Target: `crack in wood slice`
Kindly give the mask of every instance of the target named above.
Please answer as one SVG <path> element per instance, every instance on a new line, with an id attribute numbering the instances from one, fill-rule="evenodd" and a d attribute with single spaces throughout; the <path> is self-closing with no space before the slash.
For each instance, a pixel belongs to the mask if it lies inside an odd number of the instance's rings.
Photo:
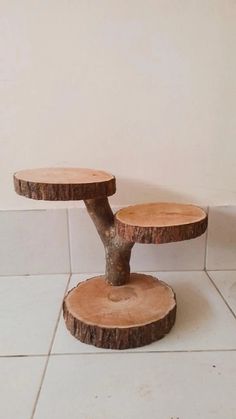
<path id="1" fill-rule="evenodd" d="M 103 348 L 116 349 L 122 349 L 133 348 L 146 345 L 160 339 L 168 333 L 174 324 L 176 316 L 176 301 L 174 292 L 169 286 L 153 277 L 149 275 L 139 274 L 132 273 L 127 284 L 119 287 L 114 287 L 106 283 L 103 276 L 95 277 L 79 284 L 66 295 L 63 304 L 63 312 L 66 325 L 71 334 L 82 342 Z"/>
<path id="2" fill-rule="evenodd" d="M 165 203 L 152 203 L 148 204 L 143 204 L 127 207 L 122 209 L 115 214 L 115 220 L 116 232 L 124 239 L 131 242 L 160 244 L 192 239 L 201 235 L 206 231 L 208 220 L 207 214 L 200 208 L 193 205 Z"/>
<path id="3" fill-rule="evenodd" d="M 116 191 L 116 182 L 114 176 L 105 172 L 91 169 L 71 168 L 50 168 L 46 169 L 40 169 L 24 170 L 14 173 L 14 185 L 16 193 L 31 199 L 56 201 L 83 200 L 109 196 L 114 194 Z"/>

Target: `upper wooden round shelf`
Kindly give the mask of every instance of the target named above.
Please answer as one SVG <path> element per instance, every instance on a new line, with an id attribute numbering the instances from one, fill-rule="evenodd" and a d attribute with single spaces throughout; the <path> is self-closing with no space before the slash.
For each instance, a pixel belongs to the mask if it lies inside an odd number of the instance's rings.
<path id="1" fill-rule="evenodd" d="M 207 214 L 199 207 L 193 205 L 169 203 L 151 203 L 147 204 L 143 204 L 126 207 L 117 212 L 115 216 L 116 222 L 116 229 L 119 235 L 128 241 L 142 243 L 152 243 L 157 244 L 187 240 L 197 237 L 204 233 L 207 227 Z"/>
<path id="2" fill-rule="evenodd" d="M 14 173 L 14 181 L 15 191 L 19 194 L 31 199 L 57 201 L 80 200 L 96 198 L 113 195 L 115 193 L 116 189 L 115 177 L 112 175 L 103 171 L 79 168 L 44 168 L 40 169 L 24 170 Z"/>

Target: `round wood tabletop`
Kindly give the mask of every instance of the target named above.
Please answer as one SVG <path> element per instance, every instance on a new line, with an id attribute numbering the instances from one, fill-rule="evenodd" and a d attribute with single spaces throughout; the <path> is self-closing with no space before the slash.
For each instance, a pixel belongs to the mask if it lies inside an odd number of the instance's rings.
<path id="1" fill-rule="evenodd" d="M 207 227 L 207 215 L 204 210 L 199 207 L 193 205 L 172 203 L 150 203 L 146 204 L 141 204 L 127 207 L 120 210 L 115 214 L 116 224 L 116 229 L 119 235 L 128 241 L 142 243 L 166 243 L 191 239 L 199 236 L 204 233 Z"/>
<path id="2" fill-rule="evenodd" d="M 83 342 L 100 347 L 114 349 L 121 349 L 132 348 L 145 345 L 161 338 L 170 331 L 175 321 L 176 311 L 176 301 L 174 292 L 167 284 L 149 275 L 136 273 L 132 273 L 128 282 L 122 286 L 113 286 L 107 283 L 102 275 L 80 283 L 68 293 L 64 300 L 63 307 L 63 313 L 67 328 L 75 337 Z"/>
<path id="3" fill-rule="evenodd" d="M 81 200 L 109 196 L 115 193 L 116 187 L 115 177 L 111 174 L 103 171 L 83 168 L 38 168 L 40 169 L 24 170 L 14 173 L 14 181 L 15 191 L 19 194 L 31 199 L 56 201 L 75 200 Z"/>

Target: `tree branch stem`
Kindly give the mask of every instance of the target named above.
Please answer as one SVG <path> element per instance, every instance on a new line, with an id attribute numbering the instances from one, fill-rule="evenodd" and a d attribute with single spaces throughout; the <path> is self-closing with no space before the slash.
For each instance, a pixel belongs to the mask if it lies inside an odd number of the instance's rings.
<path id="1" fill-rule="evenodd" d="M 116 234 L 114 223 L 114 215 L 111 209 L 108 198 L 99 198 L 86 200 L 84 201 L 88 212 L 95 225 L 96 228 L 105 248 L 106 266 L 106 270 L 105 275 L 106 281 L 112 285 L 118 286 L 119 285 L 123 285 L 129 280 L 130 274 L 130 263 L 131 251 L 134 244 L 135 243 L 126 241 Z"/>

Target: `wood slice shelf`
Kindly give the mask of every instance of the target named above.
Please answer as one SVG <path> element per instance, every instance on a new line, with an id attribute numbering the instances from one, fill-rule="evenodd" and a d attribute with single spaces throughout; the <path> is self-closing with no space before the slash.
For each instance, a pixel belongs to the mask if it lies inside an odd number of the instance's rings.
<path id="1" fill-rule="evenodd" d="M 112 175 L 103 171 L 97 170 L 77 168 L 44 168 L 42 169 L 22 170 L 14 174 L 14 181 L 15 191 L 20 195 L 22 195 L 28 198 L 39 200 L 60 201 L 92 199 L 112 195 L 116 192 L 116 186 L 115 177 Z"/>
<path id="2" fill-rule="evenodd" d="M 192 205 L 171 203 L 151 203 L 147 204 L 142 204 L 126 207 L 117 212 L 115 216 L 116 228 L 118 234 L 128 241 L 140 243 L 150 243 L 159 244 L 179 241 L 192 239 L 197 237 L 204 233 L 207 227 L 207 214 L 200 208 Z"/>
<path id="3" fill-rule="evenodd" d="M 164 283 L 149 275 L 134 273 L 130 275 L 130 279 L 125 285 L 118 287 L 113 287 L 106 282 L 103 276 L 98 276 L 81 283 L 69 292 L 64 301 L 64 316 L 67 327 L 73 336 L 85 343 L 94 345 L 98 347 L 113 349 L 122 349 L 138 347 L 149 344 L 161 338 L 167 334 L 172 327 L 175 321 L 176 311 L 176 304 L 175 295 L 172 289 Z"/>
<path id="4" fill-rule="evenodd" d="M 82 342 L 104 348 L 117 349 L 132 348 L 149 344 L 165 336 L 173 326 L 176 318 L 176 300 L 174 292 L 167 284 L 149 275 L 134 273 L 130 273 L 130 260 L 132 248 L 135 243 L 152 243 L 159 244 L 192 239 L 204 233 L 207 227 L 207 215 L 204 210 L 194 205 L 173 203 L 154 203 L 133 205 L 122 209 L 114 215 L 107 198 L 116 192 L 116 178 L 111 174 L 100 170 L 76 168 L 42 168 L 16 172 L 13 177 L 15 190 L 18 194 L 30 199 L 57 201 L 84 200 L 89 215 L 93 221 L 104 246 L 106 262 L 105 275 L 92 278 L 79 284 L 66 295 L 63 304 L 63 313 L 66 325 L 71 334 Z"/>

